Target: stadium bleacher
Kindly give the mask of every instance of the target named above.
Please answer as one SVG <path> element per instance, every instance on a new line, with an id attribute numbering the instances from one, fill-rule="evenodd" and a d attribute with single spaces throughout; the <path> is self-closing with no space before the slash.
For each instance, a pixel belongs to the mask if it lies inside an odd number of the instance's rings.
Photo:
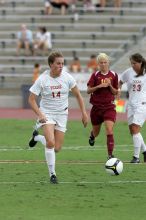
<path id="1" fill-rule="evenodd" d="M 111 58 L 112 64 L 113 64 L 135 45 L 145 36 L 146 30 L 146 17 L 145 13 L 146 5 L 146 1 L 142 0 L 122 0 L 122 8 L 115 8 L 110 5 L 103 9 L 103 12 L 100 12 L 100 8 L 95 11 L 84 10 L 80 0 L 77 6 L 76 10 L 78 13 L 78 21 L 75 20 L 73 10 L 72 12 L 71 7 L 66 15 L 60 15 L 60 11 L 54 8 L 53 15 L 44 15 L 44 2 L 37 0 L 23 0 L 16 1 L 7 0 L 0 8 L 0 48 L 1 46 L 0 55 L 0 88 L 1 94 L 9 95 L 10 94 L 21 96 L 21 87 L 23 83 L 30 84 L 31 82 L 33 66 L 36 61 L 42 64 L 42 70 L 47 67 L 47 56 L 24 56 L 23 51 L 20 56 L 16 57 L 16 35 L 19 30 L 22 23 L 24 23 L 33 31 L 34 37 L 38 26 L 46 26 L 47 30 L 52 33 L 52 38 L 53 48 L 59 48 L 63 53 L 68 65 L 75 54 L 80 58 L 83 69 L 86 65 L 86 63 L 92 53 L 98 54 L 100 52 L 106 52 Z"/>

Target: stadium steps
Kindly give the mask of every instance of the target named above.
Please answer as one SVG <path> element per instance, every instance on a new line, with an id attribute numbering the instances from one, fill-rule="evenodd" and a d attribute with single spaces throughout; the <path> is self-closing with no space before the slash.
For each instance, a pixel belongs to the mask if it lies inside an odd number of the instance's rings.
<path id="1" fill-rule="evenodd" d="M 132 2 L 127 0 L 122 0 L 122 8 L 118 9 L 111 7 L 106 7 L 102 13 L 98 11 L 97 12 L 85 11 L 80 2 L 77 8 L 79 16 L 79 20 L 75 21 L 73 12 L 69 8 L 69 13 L 62 17 L 59 10 L 54 10 L 53 15 L 49 16 L 44 15 L 44 2 L 37 0 L 26 0 L 17 2 L 8 0 L 0 9 L 0 45 L 1 48 L 0 53 L 0 74 L 13 72 L 15 68 L 15 78 L 14 82 L 15 86 L 21 85 L 20 75 L 22 79 L 24 78 L 23 74 L 29 75 L 29 78 L 26 77 L 28 83 L 31 82 L 31 76 L 34 63 L 37 62 L 41 63 L 44 69 L 47 65 L 47 61 L 44 61 L 46 57 L 42 56 L 24 57 L 23 51 L 19 57 L 16 57 L 16 34 L 22 23 L 26 23 L 33 32 L 34 36 L 38 26 L 46 26 L 52 34 L 53 40 L 53 48 L 57 47 L 61 49 L 67 61 L 68 65 L 74 55 L 80 56 L 79 57 L 84 67 L 87 61 L 92 53 L 107 52 L 111 57 L 113 63 L 122 56 L 145 35 L 145 24 L 146 16 L 145 14 L 146 2 L 142 0 L 138 1 L 134 0 Z M 13 86 L 13 81 L 9 75 L 7 83 L 10 87 L 9 81 Z"/>

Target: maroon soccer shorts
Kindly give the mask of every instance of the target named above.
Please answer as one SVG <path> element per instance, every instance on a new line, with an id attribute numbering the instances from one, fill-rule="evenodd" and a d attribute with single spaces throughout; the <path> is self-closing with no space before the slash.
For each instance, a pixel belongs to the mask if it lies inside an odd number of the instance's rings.
<path id="1" fill-rule="evenodd" d="M 92 125 L 98 125 L 102 123 L 107 120 L 115 122 L 116 120 L 116 112 L 114 104 L 113 106 L 111 106 L 107 108 L 103 107 L 105 108 L 103 108 L 95 106 L 92 107 L 90 114 L 91 121 Z"/>

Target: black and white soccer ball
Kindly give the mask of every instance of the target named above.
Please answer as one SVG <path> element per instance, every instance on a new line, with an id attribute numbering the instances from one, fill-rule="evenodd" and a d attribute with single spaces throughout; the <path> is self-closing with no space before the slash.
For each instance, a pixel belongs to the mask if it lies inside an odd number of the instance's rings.
<path id="1" fill-rule="evenodd" d="M 116 158 L 110 158 L 105 164 L 105 168 L 107 173 L 111 175 L 118 175 L 122 173 L 123 169 L 123 163 L 120 159 Z"/>

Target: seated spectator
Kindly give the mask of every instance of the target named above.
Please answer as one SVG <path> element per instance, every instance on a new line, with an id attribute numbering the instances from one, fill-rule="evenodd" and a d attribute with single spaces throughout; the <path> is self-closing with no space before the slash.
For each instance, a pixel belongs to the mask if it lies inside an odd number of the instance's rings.
<path id="1" fill-rule="evenodd" d="M 45 6 L 45 14 L 48 15 L 52 14 L 52 9 L 51 0 L 44 0 Z"/>
<path id="2" fill-rule="evenodd" d="M 47 51 L 51 49 L 52 49 L 52 44 L 51 33 L 46 30 L 46 27 L 39 27 L 39 29 L 36 35 L 36 38 L 34 42 L 34 52 L 35 54 L 38 49 L 45 51 L 49 52 Z"/>
<path id="3" fill-rule="evenodd" d="M 52 0 L 51 3 L 52 6 L 61 10 L 61 15 L 65 15 L 66 14 L 66 10 L 68 9 L 70 2 L 70 0 Z"/>
<path id="4" fill-rule="evenodd" d="M 121 7 L 121 0 L 114 0 L 114 7 Z M 108 1 L 109 0 L 100 0 L 100 6 L 102 7 L 106 7 L 106 5 Z"/>
<path id="5" fill-rule="evenodd" d="M 27 29 L 27 26 L 24 24 L 21 25 L 21 29 L 17 34 L 17 54 L 18 56 L 20 52 L 20 48 L 21 49 L 23 48 L 25 51 L 25 55 L 29 55 L 30 50 L 33 55 L 33 35 L 31 30 Z"/>
<path id="6" fill-rule="evenodd" d="M 98 64 L 97 60 L 96 55 L 92 54 L 90 57 L 90 59 L 87 63 L 87 71 L 92 73 L 98 70 Z"/>
<path id="7" fill-rule="evenodd" d="M 42 27 L 38 27 L 37 30 L 36 34 L 34 38 L 34 49 L 37 49 L 38 47 L 38 45 L 41 39 L 42 35 Z"/>
<path id="8" fill-rule="evenodd" d="M 4 4 L 5 2 L 5 0 L 0 0 L 0 4 Z"/>
<path id="9" fill-rule="evenodd" d="M 123 0 L 114 0 L 114 6 L 118 8 L 120 8 L 122 3 L 121 1 Z"/>
<path id="10" fill-rule="evenodd" d="M 36 81 L 40 74 L 40 64 L 39 63 L 35 63 L 34 65 L 33 74 L 32 82 L 34 83 Z"/>
<path id="11" fill-rule="evenodd" d="M 85 12 L 86 11 L 94 11 L 95 8 L 93 2 L 92 4 L 92 0 L 84 0 L 83 3 Z"/>
<path id="12" fill-rule="evenodd" d="M 70 65 L 70 71 L 74 73 L 81 72 L 81 65 L 80 61 L 78 57 L 74 57 L 74 58 Z"/>

